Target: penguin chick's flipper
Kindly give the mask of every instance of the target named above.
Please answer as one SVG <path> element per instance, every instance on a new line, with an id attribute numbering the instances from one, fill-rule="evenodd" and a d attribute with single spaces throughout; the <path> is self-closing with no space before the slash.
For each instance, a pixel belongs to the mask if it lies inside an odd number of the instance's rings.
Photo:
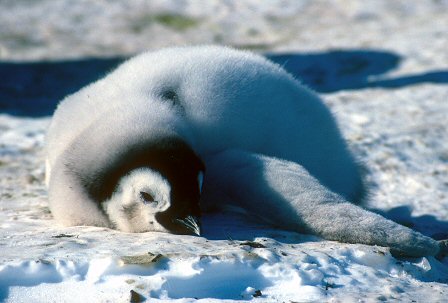
<path id="1" fill-rule="evenodd" d="M 279 227 L 300 232 L 315 234 L 326 239 L 349 243 L 356 243 L 389 247 L 394 254 L 414 257 L 438 254 L 439 248 L 437 241 L 387 219 L 377 214 L 370 212 L 344 200 L 340 195 L 333 193 L 312 176 L 308 172 L 304 167 L 296 163 L 262 155 L 236 150 L 228 150 L 211 156 L 206 159 L 207 169 L 205 179 L 203 197 L 204 203 L 234 204 L 243 207 L 252 215 L 259 217 L 272 224 Z"/>

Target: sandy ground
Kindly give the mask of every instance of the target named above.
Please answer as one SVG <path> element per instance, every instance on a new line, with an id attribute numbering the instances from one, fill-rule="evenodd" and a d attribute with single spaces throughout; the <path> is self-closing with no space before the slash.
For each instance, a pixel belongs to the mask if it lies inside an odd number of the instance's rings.
<path id="1" fill-rule="evenodd" d="M 415 260 L 396 260 L 386 252 L 378 255 L 378 248 L 341 244 L 269 229 L 225 217 L 206 218 L 206 236 L 200 239 L 158 234 L 132 235 L 94 228 L 62 228 L 53 221 L 48 209 L 44 184 L 44 134 L 50 116 L 60 98 L 103 75 L 128 56 L 146 50 L 175 45 L 214 43 L 249 49 L 265 54 L 318 92 L 333 111 L 354 152 L 363 164 L 372 195 L 366 206 L 437 239 L 448 239 L 448 30 L 448 1 L 346 1 L 82 1 L 4 1 L 0 2 L 0 235 L 0 300 L 19 302 L 25 298 L 46 301 L 42 294 L 55 293 L 57 289 L 38 289 L 45 282 L 70 287 L 23 268 L 38 260 L 46 260 L 59 274 L 71 266 L 58 263 L 62 260 L 73 262 L 73 274 L 62 275 L 61 281 L 76 274 L 81 276 L 80 281 L 89 281 L 86 267 L 94 268 L 92 260 L 99 258 L 118 258 L 150 252 L 170 257 L 177 266 L 182 258 L 193 260 L 189 264 L 203 269 L 209 279 L 214 276 L 213 263 L 202 264 L 195 257 L 220 255 L 219 260 L 244 260 L 239 263 L 218 265 L 223 278 L 232 279 L 231 271 L 247 272 L 247 278 L 234 283 L 247 286 L 255 282 L 265 295 L 258 297 L 249 289 L 243 299 L 257 301 L 376 301 L 394 300 L 440 302 L 448 295 L 446 259 L 440 262 L 432 258 Z M 170 298 L 236 299 L 225 292 L 182 293 L 160 287 L 153 291 L 129 283 L 112 298 L 129 301 L 129 288 L 162 300 Z M 275 264 L 284 264 L 292 277 L 296 270 L 301 278 L 294 287 L 287 288 L 284 280 L 276 280 L 266 272 L 282 272 Z M 241 245 L 246 240 L 265 241 L 264 248 Z M 180 271 L 173 265 L 162 278 L 176 277 Z M 277 284 L 288 290 L 282 294 L 271 286 Z M 200 279 L 193 279 L 191 287 L 205 282 Z M 272 283 L 263 284 L 260 275 Z M 309 288 L 293 291 L 297 285 Z M 247 260 L 257 255 L 255 264 Z M 109 274 L 115 266 L 108 264 Z M 10 275 L 23 277 L 15 281 Z M 97 275 L 108 276 L 104 270 Z"/>

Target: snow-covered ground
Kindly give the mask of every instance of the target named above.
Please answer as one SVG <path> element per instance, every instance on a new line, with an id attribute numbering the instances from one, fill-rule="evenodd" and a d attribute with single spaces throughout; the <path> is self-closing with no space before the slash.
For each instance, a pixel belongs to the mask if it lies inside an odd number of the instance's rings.
<path id="1" fill-rule="evenodd" d="M 366 179 L 372 189 L 367 207 L 437 239 L 448 239 L 448 42 L 448 1 L 329 0 L 324 1 L 89 1 L 4 0 L 0 2 L 0 210 L 0 302 L 137 302 L 145 299 L 149 302 L 203 302 L 240 300 L 246 302 L 448 302 L 448 258 L 438 260 L 434 258 L 398 259 L 392 257 L 386 248 L 343 244 L 270 228 L 235 214 L 206 215 L 203 224 L 205 231 L 203 238 L 159 233 L 131 234 L 95 227 L 61 227 L 53 220 L 48 208 L 44 179 L 43 140 L 49 117 L 58 99 L 108 71 L 124 57 L 144 50 L 179 44 L 220 43 L 261 51 L 319 92 L 335 114 L 354 152 L 365 166 Z"/>

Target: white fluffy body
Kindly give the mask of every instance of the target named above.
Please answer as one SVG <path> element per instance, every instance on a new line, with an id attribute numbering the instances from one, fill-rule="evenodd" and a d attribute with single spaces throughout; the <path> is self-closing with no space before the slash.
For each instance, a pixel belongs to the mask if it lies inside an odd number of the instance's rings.
<path id="1" fill-rule="evenodd" d="M 106 165 L 110 155 L 116 153 L 116 145 L 125 146 L 129 138 L 144 138 L 174 134 L 184 140 L 205 162 L 204 194 L 201 201 L 203 208 L 232 204 L 242 206 L 255 215 L 283 228 L 314 233 L 328 239 L 354 243 L 362 243 L 389 246 L 399 252 L 411 255 L 437 254 L 438 248 L 436 241 L 347 202 L 359 202 L 364 192 L 357 166 L 344 141 L 330 112 L 317 96 L 281 68 L 260 56 L 223 47 L 204 46 L 196 47 L 174 48 L 145 53 L 130 59 L 109 75 L 63 100 L 55 114 L 47 136 L 47 168 L 51 208 L 56 218 L 68 225 L 85 224 L 108 226 L 108 217 L 90 202 L 78 184 L 79 175 L 70 174 L 65 168 L 67 162 L 85 167 Z M 124 178 L 120 184 L 124 190 L 129 182 Z"/>

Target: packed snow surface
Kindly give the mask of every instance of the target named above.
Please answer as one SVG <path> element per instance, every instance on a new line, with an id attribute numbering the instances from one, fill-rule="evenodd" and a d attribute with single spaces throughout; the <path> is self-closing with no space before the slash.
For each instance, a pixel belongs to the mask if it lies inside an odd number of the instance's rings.
<path id="1" fill-rule="evenodd" d="M 103 75 L 128 55 L 165 46 L 202 43 L 216 43 L 260 50 L 318 92 L 335 115 L 353 151 L 362 163 L 371 192 L 366 207 L 436 239 L 448 239 L 448 51 L 448 1 L 392 1 L 382 0 L 360 1 L 143 1 L 37 1 L 5 0 L 0 3 L 0 147 L 0 302 L 205 302 L 239 301 L 247 302 L 444 302 L 448 300 L 448 258 L 399 259 L 391 256 L 387 248 L 336 243 L 311 236 L 273 229 L 237 213 L 209 214 L 203 220 L 204 233 L 202 237 L 183 236 L 160 233 L 129 234 L 97 227 L 62 227 L 53 220 L 47 204 L 47 194 L 44 184 L 44 135 L 57 100 Z"/>

